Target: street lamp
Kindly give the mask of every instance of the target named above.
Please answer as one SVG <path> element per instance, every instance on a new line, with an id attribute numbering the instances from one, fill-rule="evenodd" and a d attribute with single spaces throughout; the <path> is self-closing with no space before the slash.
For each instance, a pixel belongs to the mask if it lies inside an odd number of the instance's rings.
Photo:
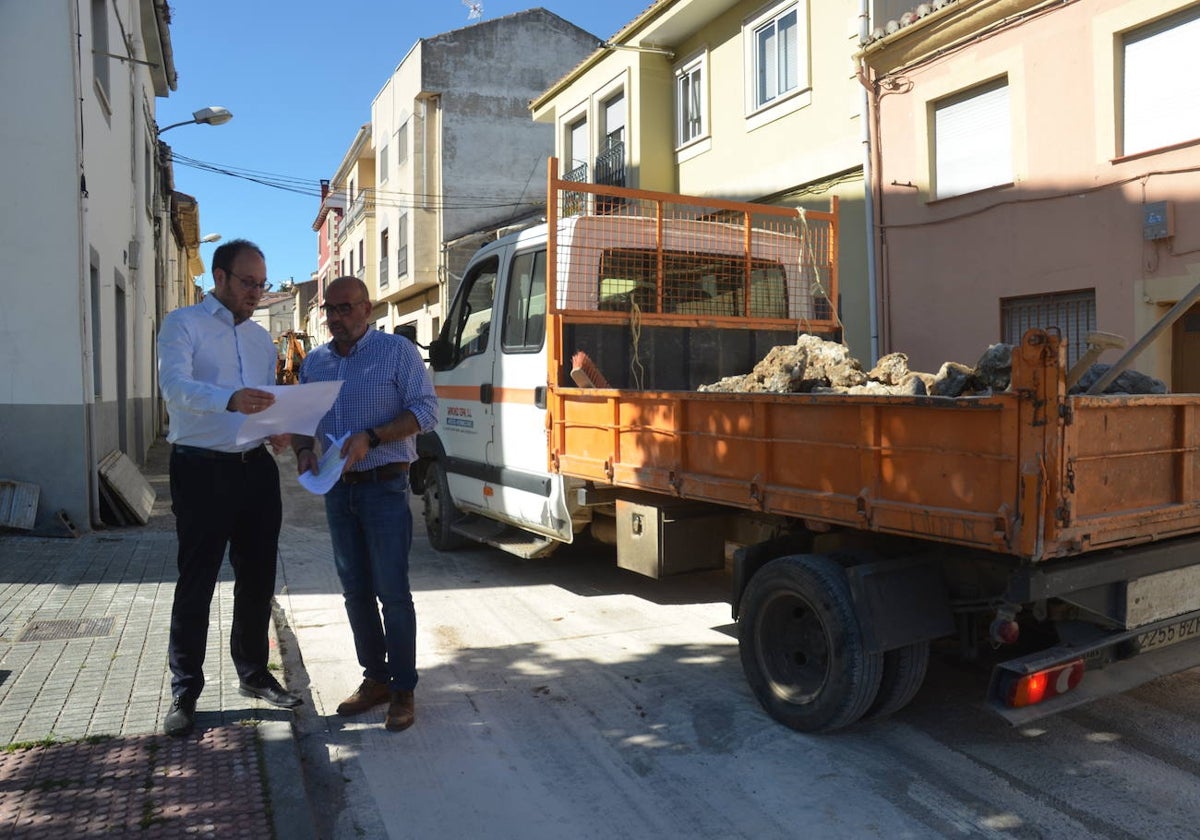
<path id="1" fill-rule="evenodd" d="M 193 112 L 193 118 L 169 125 L 158 130 L 157 134 L 160 135 L 166 131 L 179 126 L 193 124 L 221 125 L 232 119 L 233 115 L 228 109 L 218 106 L 210 106 Z"/>

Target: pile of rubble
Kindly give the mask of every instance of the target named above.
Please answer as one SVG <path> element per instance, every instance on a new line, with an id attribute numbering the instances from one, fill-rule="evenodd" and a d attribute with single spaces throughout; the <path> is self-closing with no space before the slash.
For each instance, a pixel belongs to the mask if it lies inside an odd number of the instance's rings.
<path id="1" fill-rule="evenodd" d="M 985 395 L 1009 389 L 1013 344 L 995 344 L 989 347 L 973 367 L 955 362 L 945 362 L 936 374 L 909 370 L 907 355 L 899 352 L 886 355 L 869 371 L 864 371 L 860 362 L 851 357 L 845 345 L 810 335 L 800 335 L 795 345 L 776 346 L 746 375 L 726 377 L 714 383 L 700 386 L 699 391 L 766 393 L 822 393 L 951 397 Z M 1127 369 L 1105 390 L 1106 394 L 1167 393 L 1162 381 Z M 1110 368 L 1104 364 L 1093 364 L 1071 389 L 1070 393 L 1083 393 Z"/>

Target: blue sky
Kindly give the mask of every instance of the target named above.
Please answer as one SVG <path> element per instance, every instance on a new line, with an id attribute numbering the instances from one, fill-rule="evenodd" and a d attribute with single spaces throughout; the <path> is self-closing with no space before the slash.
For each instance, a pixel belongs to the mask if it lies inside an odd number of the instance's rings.
<path id="1" fill-rule="evenodd" d="M 252 239 L 264 249 L 272 283 L 307 280 L 316 267 L 316 235 L 310 228 L 319 208 L 319 180 L 332 177 L 360 126 L 370 120 L 371 101 L 416 40 L 473 24 L 464 0 L 362 0 L 271 2 L 236 0 L 177 0 L 172 3 L 171 36 L 179 89 L 155 102 L 160 127 L 191 118 L 192 112 L 207 105 L 225 106 L 235 117 L 222 126 L 184 125 L 162 136 L 176 155 L 259 181 L 175 162 L 175 188 L 198 198 L 202 233 Z M 612 36 L 651 4 L 651 0 L 575 0 L 571 2 L 522 3 L 517 0 L 482 0 L 482 20 L 493 19 L 540 5 L 602 39 Z M 201 255 L 207 268 L 215 245 L 202 245 Z M 212 287 L 210 274 L 200 282 L 205 289 Z"/>

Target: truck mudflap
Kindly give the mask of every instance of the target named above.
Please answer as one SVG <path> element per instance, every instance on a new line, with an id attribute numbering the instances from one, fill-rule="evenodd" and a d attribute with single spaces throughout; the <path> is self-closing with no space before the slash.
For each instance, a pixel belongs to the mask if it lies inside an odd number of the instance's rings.
<path id="1" fill-rule="evenodd" d="M 1200 610 L 1132 629 L 1099 634 L 1093 639 L 1062 644 L 999 664 L 993 670 L 988 692 L 988 706 L 1015 726 L 1070 709 L 1104 697 L 1124 692 L 1157 678 L 1170 675 L 1200 665 Z"/>

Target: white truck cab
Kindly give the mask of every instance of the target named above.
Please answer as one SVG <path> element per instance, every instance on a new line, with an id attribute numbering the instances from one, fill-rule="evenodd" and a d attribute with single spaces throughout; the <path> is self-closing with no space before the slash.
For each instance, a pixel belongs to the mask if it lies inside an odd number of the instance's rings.
<path id="1" fill-rule="evenodd" d="M 439 338 L 431 345 L 430 359 L 439 400 L 439 421 L 436 431 L 419 439 L 422 460 L 431 459 L 424 472 L 426 525 L 435 548 L 452 548 L 468 537 L 498 545 L 522 556 L 536 556 L 574 538 L 563 478 L 548 470 L 546 436 L 546 276 L 547 242 L 545 224 L 501 238 L 481 248 L 470 261 Z"/>
<path id="2" fill-rule="evenodd" d="M 525 557 L 541 556 L 570 541 L 592 520 L 592 508 L 580 503 L 575 490 L 586 483 L 552 470 L 547 405 L 552 374 L 557 388 L 574 385 L 565 372 L 549 371 L 547 334 L 557 324 L 547 306 L 548 296 L 555 301 L 554 311 L 591 314 L 643 313 L 681 319 L 749 317 L 800 322 L 813 316 L 819 305 L 799 269 L 798 239 L 757 231 L 749 271 L 745 268 L 746 229 L 718 220 L 660 220 L 634 215 L 582 215 L 560 218 L 555 229 L 556 281 L 548 286 L 548 230 L 545 223 L 504 237 L 481 248 L 469 262 L 440 334 L 430 346 L 430 366 L 439 401 L 438 428 L 418 439 L 419 461 L 414 470 L 414 486 L 424 491 L 426 525 L 434 548 L 449 550 L 472 538 Z M 671 375 L 643 381 L 635 369 L 643 367 L 637 356 L 653 351 L 649 345 L 640 349 L 626 345 L 605 359 L 614 387 L 690 389 L 700 384 Z M 587 326 L 564 336 L 560 351 L 569 358 L 588 337 Z M 672 279 L 669 287 L 656 281 L 661 275 Z"/>

